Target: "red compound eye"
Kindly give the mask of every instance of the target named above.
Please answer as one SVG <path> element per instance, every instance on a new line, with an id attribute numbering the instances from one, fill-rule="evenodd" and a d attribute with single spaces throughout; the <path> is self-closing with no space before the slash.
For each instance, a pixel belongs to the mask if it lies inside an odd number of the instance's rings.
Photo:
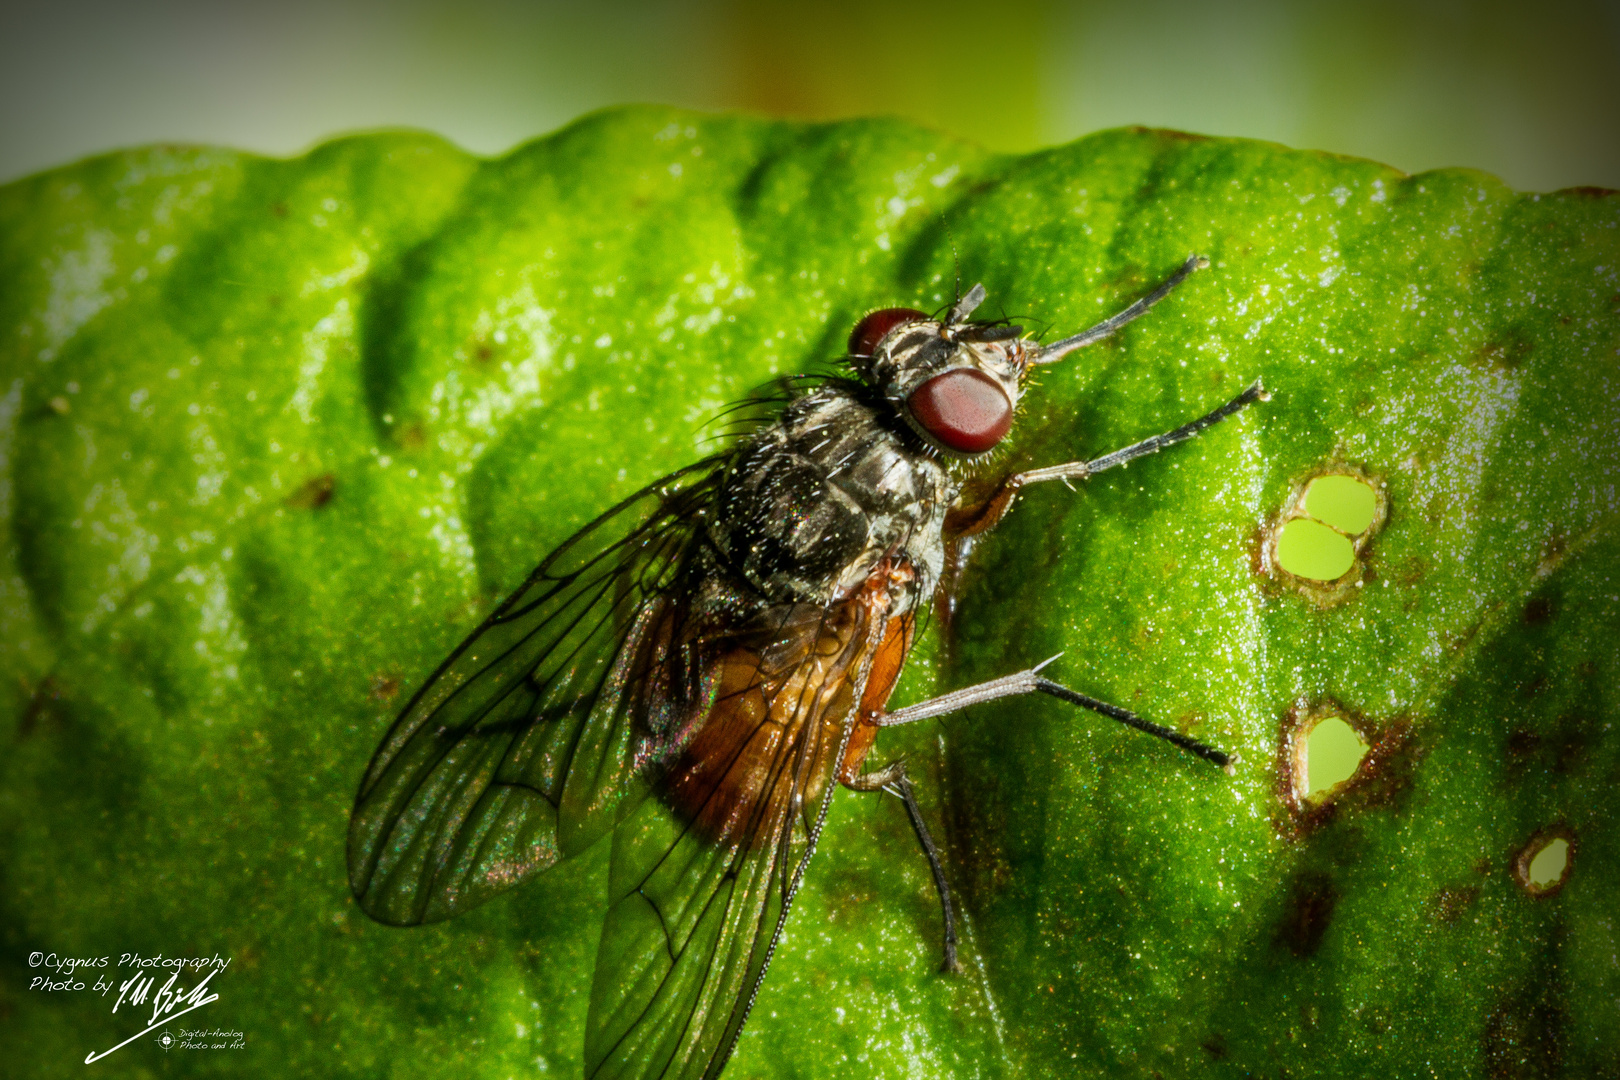
<path id="1" fill-rule="evenodd" d="M 917 422 L 934 438 L 947 447 L 962 453 L 977 454 L 994 447 L 1010 430 L 1014 408 L 1005 393 L 991 377 L 977 370 L 962 368 L 943 373 L 925 382 L 910 395 L 908 405 Z"/>
<path id="2" fill-rule="evenodd" d="M 857 356 L 869 356 L 875 351 L 880 341 L 893 329 L 901 323 L 926 319 L 927 315 L 921 311 L 905 308 L 888 308 L 872 312 L 860 320 L 852 331 L 849 341 L 849 354 Z"/>

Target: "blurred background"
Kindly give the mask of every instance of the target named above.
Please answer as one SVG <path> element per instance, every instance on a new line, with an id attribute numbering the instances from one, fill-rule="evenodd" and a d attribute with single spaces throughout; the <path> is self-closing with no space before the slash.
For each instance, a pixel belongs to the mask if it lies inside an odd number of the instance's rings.
<path id="1" fill-rule="evenodd" d="M 496 154 L 595 108 L 635 100 L 816 119 L 875 113 L 897 114 L 1012 152 L 1065 141 L 1101 128 L 1135 123 L 1254 138 L 1378 159 L 1408 171 L 1462 165 L 1486 169 L 1522 189 L 1547 190 L 1576 185 L 1620 186 L 1620 0 L 1365 0 L 1356 4 L 1321 0 L 804 0 L 795 4 L 719 0 L 260 0 L 77 0 L 32 4 L 8 1 L 0 18 L 0 182 L 116 147 L 159 141 L 208 142 L 288 156 L 337 133 L 401 124 L 435 131 L 480 154 Z"/>

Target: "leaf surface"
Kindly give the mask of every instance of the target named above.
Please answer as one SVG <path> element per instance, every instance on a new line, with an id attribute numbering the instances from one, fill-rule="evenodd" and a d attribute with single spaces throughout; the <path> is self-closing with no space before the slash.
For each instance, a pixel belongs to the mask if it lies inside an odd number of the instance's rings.
<path id="1" fill-rule="evenodd" d="M 854 320 L 876 306 L 940 307 L 983 280 L 987 305 L 1051 339 L 1117 311 L 1196 250 L 1213 264 L 1142 321 L 1041 375 L 994 470 L 1092 457 L 1195 417 L 1262 377 L 1274 398 L 1186 444 L 1069 490 L 1044 484 L 976 547 L 950 634 L 936 625 L 914 655 L 897 703 L 1005 673 L 1062 651 L 1052 676 L 1240 754 L 1234 776 L 1055 701 L 1009 701 L 883 736 L 873 763 L 906 755 L 968 914 L 965 977 L 938 976 L 940 917 L 928 870 L 896 801 L 842 792 L 729 1075 L 1610 1076 L 1620 1051 L 1615 789 L 1620 777 L 1615 431 L 1620 429 L 1620 203 L 1603 191 L 1524 195 L 1460 169 L 1409 177 L 1377 164 L 1249 142 L 1119 130 L 1025 157 L 1004 157 L 895 121 L 811 126 L 637 108 L 599 114 L 492 161 L 414 133 L 345 138 L 287 162 L 210 149 L 154 148 L 111 155 L 0 187 L 0 630 L 6 754 L 0 764 L 4 1041 L 28 1075 L 67 1075 L 147 1022 L 91 991 L 30 990 L 29 954 L 229 956 L 207 1024 L 244 1032 L 245 1050 L 163 1051 L 146 1037 L 96 1065 L 107 1074 L 576 1075 L 606 888 L 606 843 L 463 918 L 406 931 L 369 923 L 349 898 L 342 857 L 348 810 L 369 754 L 410 691 L 544 554 L 614 501 L 712 449 L 725 428 L 707 420 L 766 379 L 835 359 Z M 1321 472 L 1358 475 L 1378 491 L 1380 514 L 1343 582 L 1311 584 L 1279 570 L 1271 539 Z M 1373 748 L 1348 784 L 1326 801 L 1295 797 L 1295 736 L 1323 714 L 1343 715 Z M 1526 848 L 1557 833 L 1573 853 L 1563 887 L 1538 896 L 1515 875 Z"/>

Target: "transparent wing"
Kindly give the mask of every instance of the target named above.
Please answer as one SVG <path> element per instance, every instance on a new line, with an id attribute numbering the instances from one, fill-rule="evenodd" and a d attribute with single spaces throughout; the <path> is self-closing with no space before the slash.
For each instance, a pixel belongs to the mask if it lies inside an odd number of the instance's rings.
<path id="1" fill-rule="evenodd" d="M 757 992 L 820 829 L 835 772 L 848 740 L 849 718 L 876 643 L 867 606 L 857 599 L 831 611 L 791 609 L 763 646 L 739 644 L 718 660 L 717 693 L 707 721 L 654 790 L 615 830 L 611 865 L 610 904 L 599 947 L 586 1034 L 586 1075 L 594 1080 L 717 1076 L 730 1055 Z"/>
<path id="2" fill-rule="evenodd" d="M 382 922 L 404 926 L 455 916 L 587 846 L 611 826 L 637 764 L 707 707 L 704 664 L 695 646 L 679 644 L 685 612 L 680 582 L 700 514 L 711 496 L 720 456 L 670 475 L 615 506 L 563 544 L 460 645 L 412 698 L 374 754 L 358 792 L 348 835 L 350 887 L 365 912 Z"/>

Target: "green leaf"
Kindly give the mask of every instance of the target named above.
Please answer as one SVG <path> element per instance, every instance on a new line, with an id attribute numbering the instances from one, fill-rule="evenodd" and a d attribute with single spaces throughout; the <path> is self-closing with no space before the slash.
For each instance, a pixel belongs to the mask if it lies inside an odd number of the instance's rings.
<path id="1" fill-rule="evenodd" d="M 940 913 L 927 868 L 896 801 L 842 792 L 729 1076 L 1614 1076 L 1620 1045 L 1615 789 L 1620 771 L 1615 438 L 1620 426 L 1620 200 L 1597 190 L 1528 197 L 1460 169 L 1409 177 L 1375 164 L 1242 141 L 1116 130 L 1033 156 L 1003 157 L 893 121 L 811 126 L 638 108 L 599 114 L 497 160 L 474 159 L 431 137 L 386 133 L 336 141 L 290 162 L 206 149 L 153 148 L 112 155 L 0 187 L 0 475 L 3 704 L 0 1039 L 22 1075 L 73 1075 L 150 1018 L 91 986 L 127 954 L 229 958 L 196 1025 L 242 1031 L 245 1049 L 163 1051 L 149 1035 L 94 1065 L 105 1074 L 484 1075 L 576 1071 L 605 889 L 606 844 L 462 919 L 406 931 L 369 923 L 348 898 L 345 821 L 362 768 L 403 698 L 539 557 L 611 502 L 713 447 L 715 413 L 765 379 L 836 357 L 855 318 L 880 304 L 937 308 L 982 279 L 996 313 L 1051 335 L 1084 327 L 1136 298 L 1195 250 L 1213 263 L 1138 324 L 1042 374 L 992 472 L 1094 456 L 1196 417 L 1262 377 L 1273 399 L 1183 445 L 1083 484 L 1030 487 L 1000 529 L 976 544 L 950 634 L 936 626 L 914 656 L 897 702 L 1002 674 L 1060 652 L 1052 677 L 1240 754 L 1232 774 L 1060 702 L 1008 700 L 883 736 L 873 763 L 907 755 L 968 918 L 964 977 L 938 975 Z M 1379 505 L 1344 579 L 1318 582 L 1280 568 L 1271 541 L 1287 519 L 1323 513 L 1304 487 L 1322 473 L 1361 478 Z M 1320 715 L 1342 716 L 1371 747 L 1355 776 L 1325 797 L 1296 798 L 1296 741 Z M 33 953 L 111 959 L 78 990 L 31 990 Z M 1553 836 L 1570 843 L 1563 887 L 1536 892 L 1515 869 Z"/>

